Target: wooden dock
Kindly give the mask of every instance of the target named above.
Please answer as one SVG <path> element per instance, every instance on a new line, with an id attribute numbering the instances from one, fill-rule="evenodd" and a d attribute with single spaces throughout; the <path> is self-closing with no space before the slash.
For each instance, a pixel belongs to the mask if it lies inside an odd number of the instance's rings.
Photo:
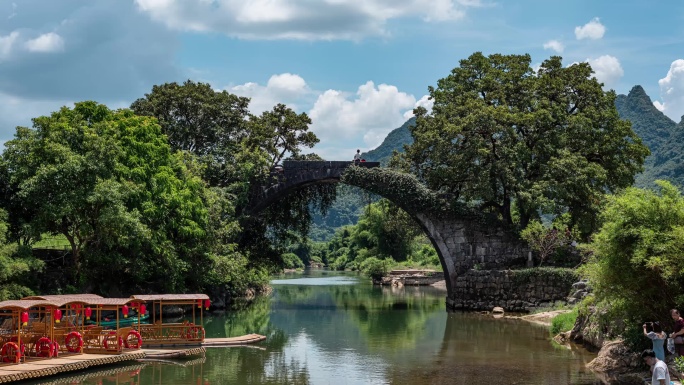
<path id="1" fill-rule="evenodd" d="M 257 334 L 250 334 L 244 336 L 225 338 L 208 338 L 200 345 L 196 342 L 194 346 L 187 346 L 170 350 L 169 345 L 156 349 L 145 347 L 139 350 L 126 352 L 114 355 L 98 354 L 85 354 L 63 355 L 58 358 L 34 360 L 19 364 L 0 365 L 0 384 L 61 374 L 115 363 L 148 359 L 164 359 L 185 358 L 203 355 L 206 351 L 205 346 L 214 347 L 243 346 L 265 340 L 265 336 Z"/>
<path id="2" fill-rule="evenodd" d="M 250 334 L 236 337 L 216 338 L 205 338 L 204 341 L 184 341 L 180 340 L 177 342 L 164 341 L 164 343 L 156 344 L 153 342 L 144 342 L 144 348 L 159 347 L 159 348 L 174 347 L 205 347 L 238 346 L 251 344 L 265 340 L 265 336 L 257 334 Z"/>
<path id="3" fill-rule="evenodd" d="M 242 336 L 237 337 L 219 338 L 207 338 L 202 344 L 202 346 L 209 347 L 234 346 L 238 346 L 251 344 L 265 340 L 266 338 L 265 336 L 257 334 L 250 334 Z"/>
<path id="4" fill-rule="evenodd" d="M 157 359 L 180 358 L 185 358 L 194 356 L 203 355 L 206 350 L 202 347 L 193 347 L 195 348 L 177 349 L 169 349 L 165 348 L 155 349 L 143 348 L 145 355 L 144 359 Z"/>
<path id="5" fill-rule="evenodd" d="M 14 365 L 6 365 L 0 366 L 0 383 L 5 383 L 55 375 L 98 366 L 128 361 L 133 361 L 145 357 L 145 353 L 140 350 L 137 351 L 127 352 L 117 355 L 87 354 L 79 354 L 51 359 L 39 360 L 33 360 L 25 363 Z"/>

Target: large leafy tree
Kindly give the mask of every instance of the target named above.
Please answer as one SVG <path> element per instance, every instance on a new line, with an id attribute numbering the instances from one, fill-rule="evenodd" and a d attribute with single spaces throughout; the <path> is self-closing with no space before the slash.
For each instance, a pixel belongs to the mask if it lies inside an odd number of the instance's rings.
<path id="1" fill-rule="evenodd" d="M 198 158 L 203 177 L 208 184 L 216 188 L 213 208 L 210 212 L 215 218 L 209 221 L 215 226 L 221 226 L 209 230 L 223 235 L 211 238 L 215 256 L 227 265 L 239 265 L 241 269 L 252 270 L 257 276 L 263 276 L 262 271 L 276 270 L 283 247 L 307 233 L 311 219 L 311 210 L 319 206 L 327 207 L 334 198 L 334 190 L 327 186 L 314 186 L 298 191 L 256 217 L 247 212 L 252 192 L 271 182 L 270 170 L 285 158 L 307 160 L 321 159 L 315 155 L 302 153 L 302 149 L 311 148 L 319 141 L 309 129 L 311 119 L 304 113 L 297 113 L 281 103 L 257 116 L 247 112 L 249 99 L 235 96 L 225 91 L 214 91 L 209 84 L 187 81 L 183 84 L 171 83 L 153 87 L 152 91 L 132 104 L 131 109 L 138 114 L 156 117 L 172 148 L 186 152 Z"/>
<path id="2" fill-rule="evenodd" d="M 588 63 L 578 63 L 563 67 L 560 57 L 552 57 L 541 64 L 537 71 L 532 69 L 529 55 L 485 55 L 477 52 L 464 60 L 434 87 L 428 88 L 435 107 L 430 114 L 423 108 L 416 109 L 417 120 L 411 131 L 415 141 L 406 151 L 407 165 L 432 189 L 448 194 L 458 201 L 476 203 L 484 210 L 493 212 L 509 224 L 517 223 L 523 228 L 541 213 L 570 213 L 573 224 L 580 224 L 585 235 L 595 226 L 594 218 L 604 193 L 631 185 L 635 174 L 640 171 L 648 150 L 632 130 L 629 122 L 620 120 L 614 104 L 616 94 L 612 91 L 603 91 L 602 86 L 592 75 L 592 70 Z"/>
<path id="3" fill-rule="evenodd" d="M 207 211 L 204 198 L 204 184 L 185 164 L 178 154 L 174 154 L 155 119 L 137 116 L 130 110 L 113 111 L 96 102 L 80 102 L 72 109 L 65 107 L 51 115 L 35 118 L 33 128 L 19 127 L 14 139 L 8 142 L 2 158 L 11 196 L 9 208 L 32 207 L 32 211 L 19 210 L 9 213 L 21 218 L 20 222 L 31 228 L 30 234 L 52 233 L 64 235 L 70 243 L 76 282 L 93 282 L 103 292 L 109 286 L 121 291 L 124 286 L 147 282 L 149 288 L 172 290 L 201 286 L 201 268 L 210 268 L 210 264 L 200 262 L 205 256 L 202 246 L 206 233 Z"/>
<path id="4" fill-rule="evenodd" d="M 131 104 L 131 109 L 139 115 L 156 117 L 173 150 L 180 150 L 190 152 L 199 158 L 205 167 L 203 178 L 213 186 L 225 186 L 239 171 L 235 168 L 245 161 L 239 158 L 241 151 L 240 145 L 249 132 L 247 126 L 249 99 L 223 91 L 217 92 L 207 83 L 199 83 L 188 80 L 182 84 L 168 83 L 153 86 L 152 91 Z"/>
<path id="5" fill-rule="evenodd" d="M 666 181 L 657 181 L 659 192 L 649 189 L 629 188 L 618 195 L 610 196 L 601 214 L 602 225 L 588 247 L 592 254 L 587 264 L 581 268 L 581 274 L 589 278 L 598 304 L 607 312 L 606 316 L 613 319 L 625 319 L 638 328 L 644 320 L 656 320 L 667 321 L 669 308 L 684 306 L 684 296 L 680 294 L 684 282 L 684 206 L 684 199 L 676 187 Z"/>

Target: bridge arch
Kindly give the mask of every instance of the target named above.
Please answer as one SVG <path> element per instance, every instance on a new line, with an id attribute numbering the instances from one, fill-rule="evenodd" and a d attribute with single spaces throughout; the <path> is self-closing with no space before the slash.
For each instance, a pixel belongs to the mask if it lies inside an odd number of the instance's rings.
<path id="1" fill-rule="evenodd" d="M 524 260 L 525 251 L 520 245 L 516 238 L 499 228 L 483 222 L 481 215 L 460 207 L 454 207 L 419 182 L 414 176 L 387 169 L 379 168 L 379 162 L 311 161 L 285 161 L 281 170 L 277 170 L 272 173 L 272 182 L 264 186 L 252 196 L 249 212 L 254 215 L 294 191 L 314 184 L 335 183 L 342 183 L 361 188 L 386 198 L 408 213 L 419 225 L 435 248 L 444 271 L 447 290 L 447 308 L 459 308 L 457 277 L 476 266 L 485 269 L 496 269 L 509 267 L 513 260 Z"/>

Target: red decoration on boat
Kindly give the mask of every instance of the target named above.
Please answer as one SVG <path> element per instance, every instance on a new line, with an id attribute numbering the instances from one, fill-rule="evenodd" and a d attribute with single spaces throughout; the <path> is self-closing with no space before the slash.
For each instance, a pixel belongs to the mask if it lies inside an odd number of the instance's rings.
<path id="1" fill-rule="evenodd" d="M 87 320 L 90 320 L 90 318 L 92 314 L 92 309 L 91 307 L 87 307 L 85 310 L 85 315 Z"/>
<path id="2" fill-rule="evenodd" d="M 122 308 L 122 312 L 124 316 L 124 318 L 127 318 L 129 313 L 129 309 L 127 305 L 124 305 Z"/>
<path id="3" fill-rule="evenodd" d="M 210 301 L 211 300 L 208 299 L 204 300 L 204 305 L 206 310 L 209 310 L 210 305 Z"/>
<path id="4" fill-rule="evenodd" d="M 200 308 L 202 307 L 202 300 L 197 300 L 197 307 Z"/>
<path id="5" fill-rule="evenodd" d="M 62 312 L 60 309 L 56 308 L 55 308 L 53 312 L 55 323 L 60 323 L 60 321 L 62 317 Z"/>
<path id="6" fill-rule="evenodd" d="M 22 312 L 21 314 L 21 318 L 22 326 L 27 326 L 28 321 L 29 317 L 29 316 L 27 312 Z"/>
<path id="7" fill-rule="evenodd" d="M 145 304 L 141 304 L 139 309 L 140 315 L 142 315 L 146 314 L 146 308 Z"/>

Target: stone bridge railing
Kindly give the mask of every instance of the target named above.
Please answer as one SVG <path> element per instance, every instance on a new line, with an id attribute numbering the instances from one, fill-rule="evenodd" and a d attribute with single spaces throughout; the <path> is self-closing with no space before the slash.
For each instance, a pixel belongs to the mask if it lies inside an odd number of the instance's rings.
<path id="1" fill-rule="evenodd" d="M 249 211 L 257 213 L 284 196 L 289 191 L 305 187 L 313 184 L 328 183 L 338 183 L 342 175 L 346 169 L 353 165 L 366 168 L 380 167 L 380 162 L 329 161 L 284 161 L 282 167 L 276 167 L 271 173 L 271 181 L 262 188 L 253 199 L 254 203 Z"/>

